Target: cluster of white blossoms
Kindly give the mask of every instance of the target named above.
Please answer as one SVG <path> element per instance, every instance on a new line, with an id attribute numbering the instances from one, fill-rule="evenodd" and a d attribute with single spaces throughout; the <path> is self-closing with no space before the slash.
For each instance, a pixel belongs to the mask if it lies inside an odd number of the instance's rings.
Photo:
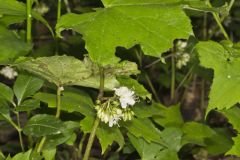
<path id="1" fill-rule="evenodd" d="M 185 52 L 185 50 L 187 46 L 187 42 L 180 40 L 178 41 L 176 47 L 177 45 L 177 50 L 176 54 L 177 62 L 176 64 L 177 68 L 181 69 L 183 66 L 186 66 L 190 59 L 190 57 L 189 53 Z"/>
<path id="2" fill-rule="evenodd" d="M 45 3 L 41 2 L 37 4 L 36 7 L 33 8 L 33 10 L 42 15 L 46 14 L 49 10 L 49 8 Z"/>
<path id="3" fill-rule="evenodd" d="M 134 113 L 129 106 L 133 106 L 136 102 L 137 101 L 137 97 L 135 95 L 134 91 L 131 90 L 126 87 L 122 87 L 115 89 L 115 96 L 111 98 L 110 97 L 107 101 L 100 105 L 101 104 L 96 105 L 95 109 L 97 110 L 97 115 L 100 120 L 105 123 L 108 123 L 109 127 L 111 127 L 115 125 L 118 125 L 118 123 L 120 120 L 127 121 L 132 119 L 134 115 Z"/>
<path id="4" fill-rule="evenodd" d="M 8 66 L 5 67 L 0 70 L 0 74 L 9 79 L 13 79 L 18 76 L 18 73 L 12 68 Z"/>

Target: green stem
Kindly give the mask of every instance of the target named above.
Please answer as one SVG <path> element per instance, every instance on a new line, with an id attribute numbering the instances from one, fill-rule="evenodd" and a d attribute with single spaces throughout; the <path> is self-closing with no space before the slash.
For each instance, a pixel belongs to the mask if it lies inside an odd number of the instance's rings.
<path id="1" fill-rule="evenodd" d="M 61 94 L 62 88 L 60 87 L 58 87 L 57 90 L 56 102 L 58 102 L 56 104 L 57 110 L 56 114 L 56 118 L 59 118 L 61 113 Z"/>
<path id="2" fill-rule="evenodd" d="M 89 159 L 90 153 L 92 146 L 96 133 L 96 131 L 100 122 L 100 119 L 97 117 L 95 121 L 90 135 L 86 149 L 83 159 L 84 160 L 88 160 Z"/>
<path id="3" fill-rule="evenodd" d="M 171 96 L 170 97 L 172 102 L 174 100 L 175 96 L 175 56 L 172 56 L 171 59 Z"/>
<path id="4" fill-rule="evenodd" d="M 151 89 L 154 96 L 157 102 L 160 102 L 160 100 L 156 91 L 147 73 L 146 72 L 145 77 L 146 79 L 148 84 Z"/>
<path id="5" fill-rule="evenodd" d="M 58 86 L 57 90 L 56 101 L 56 105 L 57 109 L 55 117 L 58 118 L 60 117 L 61 111 L 61 95 L 62 87 Z M 43 147 L 46 140 L 46 137 L 43 137 L 40 142 L 38 146 L 37 153 L 40 153 L 41 152 Z"/>
<path id="6" fill-rule="evenodd" d="M 83 159 L 84 160 L 89 160 L 90 153 L 93 143 L 96 133 L 96 131 L 99 125 L 100 121 L 101 120 L 97 117 L 96 117 L 91 133 L 89 138 L 85 152 Z M 104 72 L 104 68 L 103 68 L 100 66 L 99 65 L 100 70 L 99 68 L 100 74 L 100 85 L 99 90 L 98 99 L 101 101 L 104 96 L 104 77 L 105 79 Z"/>
<path id="7" fill-rule="evenodd" d="M 16 114 L 17 118 L 18 128 L 17 132 L 18 130 L 19 139 L 22 151 L 25 152 L 23 140 L 22 135 L 22 131 L 20 121 L 19 113 L 17 112 Z"/>
<path id="8" fill-rule="evenodd" d="M 230 39 L 222 24 L 221 21 L 221 20 L 219 16 L 220 15 L 214 12 L 212 12 L 213 16 L 219 27 L 224 36 L 227 40 L 231 40 Z M 213 7 L 212 6 L 209 0 L 207 0 L 207 4 L 209 7 Z"/>
<path id="9" fill-rule="evenodd" d="M 25 3 L 27 3 L 26 7 L 28 8 L 26 8 L 27 12 L 26 10 L 27 16 L 27 43 L 31 43 L 32 39 L 31 31 L 32 29 L 32 13 L 31 15 L 32 5 L 31 0 L 27 0 L 27 2 Z"/>
<path id="10" fill-rule="evenodd" d="M 58 4 L 57 13 L 57 22 L 58 22 L 61 16 L 61 2 L 63 1 L 59 0 L 58 0 Z"/>
<path id="11" fill-rule="evenodd" d="M 64 1 L 66 8 L 67 12 L 70 13 L 71 13 L 71 8 L 70 8 L 68 0 L 64 0 Z"/>
<path id="12" fill-rule="evenodd" d="M 44 144 L 46 140 L 46 137 L 43 137 L 40 142 L 37 149 L 37 153 L 40 153 L 42 150 Z"/>
<path id="13" fill-rule="evenodd" d="M 79 142 L 78 153 L 78 158 L 81 159 L 82 159 L 82 154 L 83 144 L 86 138 L 86 134 L 85 133 L 81 139 L 80 144 Z"/>

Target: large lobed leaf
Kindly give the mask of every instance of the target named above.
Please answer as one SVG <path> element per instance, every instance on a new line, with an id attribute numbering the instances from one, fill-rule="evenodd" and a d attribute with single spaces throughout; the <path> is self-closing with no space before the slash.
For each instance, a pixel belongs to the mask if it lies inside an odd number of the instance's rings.
<path id="1" fill-rule="evenodd" d="M 115 55 L 116 46 L 121 46 L 127 48 L 129 48 L 135 45 L 140 44 L 145 54 L 158 57 L 164 52 L 171 48 L 174 39 L 187 38 L 192 34 L 192 27 L 189 19 L 179 5 L 164 5 L 163 0 L 147 0 L 135 1 L 120 0 L 116 1 L 112 0 L 104 0 L 105 8 L 98 9 L 94 12 L 83 14 L 69 14 L 62 16 L 62 17 L 56 27 L 57 32 L 59 35 L 63 29 L 71 29 L 82 34 L 83 38 L 86 42 L 86 48 L 88 51 L 91 59 L 98 64 L 106 65 L 119 62 L 119 59 Z"/>
<path id="2" fill-rule="evenodd" d="M 240 59 L 238 58 L 233 57 L 234 53 L 233 53 L 232 49 L 226 49 L 226 47 L 216 42 L 210 41 L 206 42 L 202 42 L 198 43 L 196 47 L 199 54 L 201 65 L 205 67 L 210 68 L 214 70 L 214 77 L 209 97 L 209 102 L 207 112 L 208 112 L 213 109 L 217 108 L 217 109 L 221 110 L 226 108 L 227 109 L 231 107 L 240 101 L 240 81 L 239 77 L 240 75 L 238 71 L 240 68 Z M 234 49 L 234 52 L 240 53 L 240 49 Z"/>
<path id="3" fill-rule="evenodd" d="M 13 65 L 20 69 L 25 70 L 29 72 L 39 76 L 59 86 L 76 85 L 80 86 L 96 88 L 98 89 L 100 84 L 100 79 L 99 66 L 91 62 L 89 58 L 85 57 L 84 61 L 82 61 L 70 56 L 53 56 L 51 57 L 43 57 L 35 59 L 31 58 L 21 58 L 16 61 Z M 104 67 L 105 79 L 105 86 L 104 86 L 106 90 L 112 90 L 120 85 L 116 78 L 116 75 L 121 75 L 128 76 L 134 74 L 139 74 L 136 63 L 131 62 L 127 61 L 124 61 L 117 64 L 108 65 Z"/>

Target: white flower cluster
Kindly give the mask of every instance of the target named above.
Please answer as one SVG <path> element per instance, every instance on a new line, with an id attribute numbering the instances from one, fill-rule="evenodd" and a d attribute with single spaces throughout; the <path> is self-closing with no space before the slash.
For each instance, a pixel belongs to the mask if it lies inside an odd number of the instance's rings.
<path id="1" fill-rule="evenodd" d="M 119 120 L 127 121 L 132 119 L 134 115 L 134 112 L 127 106 L 133 106 L 136 102 L 137 98 L 134 93 L 135 92 L 131 90 L 126 87 L 121 87 L 117 89 L 115 89 L 115 96 L 104 103 L 100 105 L 98 105 L 94 108 L 97 110 L 97 115 L 100 120 L 105 123 L 108 123 L 110 128 L 111 126 L 118 125 Z"/>
<path id="2" fill-rule="evenodd" d="M 187 46 L 187 42 L 180 40 L 178 41 L 176 47 L 177 45 L 177 50 L 176 54 L 177 62 L 176 64 L 177 68 L 181 69 L 183 66 L 186 66 L 190 59 L 190 57 L 189 53 L 185 52 L 185 50 Z"/>
<path id="3" fill-rule="evenodd" d="M 5 67 L 0 70 L 0 74 L 1 74 L 5 77 L 9 79 L 13 79 L 18 76 L 18 73 L 12 68 L 8 66 Z"/>
<path id="4" fill-rule="evenodd" d="M 129 106 L 133 106 L 136 102 L 136 98 L 134 94 L 134 91 L 131 90 L 126 87 L 121 87 L 117 89 L 115 89 L 115 93 L 119 98 L 119 102 L 120 100 L 121 106 L 122 108 L 126 108 L 129 104 Z"/>

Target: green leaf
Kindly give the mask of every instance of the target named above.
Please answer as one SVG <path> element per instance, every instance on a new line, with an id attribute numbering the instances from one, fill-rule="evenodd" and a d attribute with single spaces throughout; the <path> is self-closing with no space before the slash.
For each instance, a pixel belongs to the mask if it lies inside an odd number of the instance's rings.
<path id="1" fill-rule="evenodd" d="M 30 111 L 40 107 L 40 101 L 39 100 L 31 99 L 26 99 L 28 100 L 23 101 L 20 106 L 18 106 L 14 109 L 17 111 Z"/>
<path id="2" fill-rule="evenodd" d="M 0 23 L 1 21 L 5 24 L 8 25 L 16 23 L 22 23 L 26 18 L 27 17 L 26 12 L 26 5 L 23 3 L 16 0 L 10 0 L 6 1 L 4 0 L 0 0 L 0 5 L 1 3 L 0 10 L 0 14 L 4 15 L 0 18 Z M 52 35 L 54 35 L 53 31 L 49 24 L 48 23 L 41 15 L 34 11 L 32 11 L 32 16 L 36 19 L 41 22 L 48 28 Z"/>
<path id="3" fill-rule="evenodd" d="M 41 88 L 44 82 L 44 81 L 36 77 L 30 76 L 32 75 L 23 74 L 21 75 L 19 75 L 14 85 L 13 89 L 16 96 L 18 100 L 18 105 L 20 105 L 24 99 L 32 95 Z"/>
<path id="4" fill-rule="evenodd" d="M 214 130 L 213 130 L 207 126 L 196 122 L 188 122 L 183 124 L 182 130 L 184 134 L 182 142 L 182 145 L 189 143 L 197 144 L 202 145 L 206 144 L 204 142 L 206 138 L 209 138 L 215 134 L 216 134 Z"/>
<path id="5" fill-rule="evenodd" d="M 118 77 L 117 79 L 119 82 L 121 86 L 125 86 L 132 89 L 134 92 L 135 90 L 136 95 L 144 99 L 148 99 L 147 98 L 150 100 L 152 99 L 152 95 L 145 89 L 143 85 L 140 84 L 137 80 L 127 77 L 126 77 L 120 76 L 122 77 Z"/>
<path id="6" fill-rule="evenodd" d="M 209 97 L 209 102 L 207 110 L 207 113 L 211 110 L 216 108 L 220 110 L 229 108 L 240 101 L 240 92 L 239 94 L 240 84 L 239 74 L 240 73 L 236 72 L 240 67 L 240 60 L 239 58 L 235 58 L 233 57 L 234 53 L 232 53 L 228 48 L 228 50 L 224 48 L 225 47 L 220 44 L 212 41 L 207 41 L 209 42 L 202 42 L 198 43 L 196 47 L 199 54 L 200 61 L 202 66 L 213 69 L 214 71 L 214 77 Z M 240 53 L 240 51 L 238 48 L 238 53 Z"/>
<path id="7" fill-rule="evenodd" d="M 230 133 L 228 128 L 215 128 L 214 130 L 215 132 L 216 133 L 211 136 L 212 137 L 206 138 L 205 142 L 206 146 L 205 147 L 210 155 L 217 156 L 221 154 L 225 154 L 228 150 L 230 150 L 233 144 L 232 140 L 231 139 L 232 133 Z"/>
<path id="8" fill-rule="evenodd" d="M 165 128 L 161 133 L 162 140 L 164 141 L 169 150 L 174 151 L 177 153 L 180 149 L 182 145 L 181 143 L 182 139 L 183 133 L 180 128 L 170 127 L 169 128 Z"/>
<path id="9" fill-rule="evenodd" d="M 92 130 L 94 124 L 95 118 L 96 117 L 91 116 L 87 116 L 82 120 L 80 121 L 81 131 L 83 131 L 86 135 L 86 133 L 90 133 Z"/>
<path id="10" fill-rule="evenodd" d="M 0 83 L 0 98 L 2 98 L 10 102 L 14 102 L 13 101 L 14 94 L 11 88 L 6 85 L 2 83 Z"/>
<path id="11" fill-rule="evenodd" d="M 82 61 L 70 56 L 54 56 L 52 57 L 41 57 L 36 59 L 26 58 L 22 58 L 17 61 L 14 65 L 15 65 L 20 69 L 22 69 L 34 74 L 35 74 L 45 79 L 50 82 L 54 83 L 58 86 L 75 85 L 82 80 L 87 78 L 91 75 L 91 71 L 87 68 L 85 66 Z"/>
<path id="12" fill-rule="evenodd" d="M 181 126 L 183 123 L 183 119 L 181 114 L 180 107 L 181 106 L 178 105 L 174 106 L 166 107 L 166 109 L 164 110 L 162 110 L 162 116 L 153 116 L 153 120 L 158 124 L 164 127 L 173 126 Z"/>
<path id="13" fill-rule="evenodd" d="M 69 112 L 78 112 L 86 116 L 91 116 L 95 115 L 95 111 L 93 108 L 94 105 L 89 95 L 84 92 L 79 90 L 74 92 L 75 91 L 69 91 L 67 90 L 63 92 L 63 96 L 61 98 L 61 110 L 63 110 Z M 36 94 L 35 93 L 34 98 L 40 101 L 44 102 L 48 104 L 48 107 L 56 107 L 56 95 L 54 94 L 40 92 Z"/>
<path id="14" fill-rule="evenodd" d="M 4 64 L 19 57 L 19 56 L 23 56 L 28 54 L 32 47 L 32 46 L 28 44 L 22 39 L 17 36 L 16 33 L 13 32 L 0 25 L 0 42 L 1 40 L 0 50 L 1 54 L 0 55 L 0 64 Z M 6 3 L 4 2 L 2 2 L 2 3 Z M 1 5 L 1 2 L 0 3 Z"/>
<path id="15" fill-rule="evenodd" d="M 234 144 L 232 148 L 225 154 L 227 155 L 234 155 L 240 157 L 240 136 L 238 133 L 238 136 L 233 138 Z"/>
<path id="16" fill-rule="evenodd" d="M 26 152 L 19 153 L 12 158 L 10 159 L 13 160 L 30 160 L 30 158 L 32 150 L 29 150 Z"/>
<path id="17" fill-rule="evenodd" d="M 46 142 L 43 147 L 43 150 L 53 149 L 57 148 L 55 147 L 66 142 L 71 138 L 74 133 L 74 130 L 79 129 L 80 125 L 79 127 L 79 122 L 69 121 L 65 121 L 67 122 L 63 122 L 62 127 L 62 132 L 60 134 L 52 135 L 47 135 L 46 138 Z"/>
<path id="18" fill-rule="evenodd" d="M 240 108 L 236 107 L 234 107 L 232 108 L 220 111 L 222 113 L 228 118 L 229 123 L 230 123 L 232 124 L 234 129 L 238 131 L 239 134 L 240 132 L 240 126 L 239 122 L 240 118 L 239 120 L 240 116 L 239 118 L 240 114 Z"/>
<path id="19" fill-rule="evenodd" d="M 156 157 L 157 160 L 179 160 L 178 155 L 178 153 L 174 151 L 167 149 L 164 150 L 160 152 L 159 153 Z"/>
<path id="20" fill-rule="evenodd" d="M 152 142 L 162 143 L 162 141 L 161 137 L 160 132 L 149 119 L 145 118 L 144 119 L 139 118 L 136 118 L 129 122 L 128 122 L 124 125 L 130 133 L 139 138 L 140 137 L 144 138 L 147 142 Z"/>
<path id="21" fill-rule="evenodd" d="M 71 29 L 82 34 L 86 44 L 86 49 L 88 50 L 90 57 L 95 63 L 104 65 L 116 63 L 120 60 L 115 55 L 115 51 L 117 46 L 128 48 L 132 47 L 137 44 L 140 44 L 142 49 L 146 55 L 149 55 L 159 57 L 162 52 L 169 50 L 172 46 L 174 39 L 186 38 L 187 39 L 192 32 L 190 20 L 179 6 L 169 6 L 163 5 L 162 0 L 152 0 L 130 1 L 123 0 L 125 1 L 109 1 L 112 5 L 105 5 L 106 8 L 100 8 L 93 12 L 82 14 L 69 14 L 62 16 L 57 25 L 56 28 L 58 34 L 65 29 Z"/>
<path id="22" fill-rule="evenodd" d="M 12 120 L 10 116 L 10 108 L 6 100 L 0 98 L 0 114 L 1 116 L 0 117 L 3 118 L 9 122 L 12 123 Z"/>
<path id="23" fill-rule="evenodd" d="M 52 149 L 44 150 L 42 151 L 43 157 L 47 160 L 55 160 L 56 148 Z"/>
<path id="24" fill-rule="evenodd" d="M 51 115 L 41 114 L 39 114 L 33 117 L 28 121 L 26 125 L 23 129 L 23 131 L 26 135 L 30 135 L 36 137 L 40 137 L 50 135 L 54 135 L 59 134 L 63 132 L 64 132 L 63 122 L 60 120 Z"/>
<path id="25" fill-rule="evenodd" d="M 163 116 L 165 112 L 166 108 L 166 107 L 159 103 L 152 102 L 151 106 L 144 103 L 137 103 L 133 108 L 132 107 L 133 111 L 137 117 L 142 118 L 146 118 L 154 116 Z"/>
<path id="26" fill-rule="evenodd" d="M 104 154 L 109 145 L 110 147 L 114 141 L 118 143 L 120 147 L 119 146 L 119 151 L 122 147 L 123 149 L 124 143 L 124 138 L 121 132 L 118 127 L 111 127 L 111 128 L 107 125 L 102 125 L 97 128 L 96 136 L 98 137 L 98 138 L 101 145 L 102 150 L 102 154 Z"/>
<path id="27" fill-rule="evenodd" d="M 158 153 L 162 151 L 164 147 L 157 143 L 152 142 L 150 143 L 145 140 L 142 138 L 138 138 L 133 135 L 134 134 L 129 133 L 127 134 L 128 136 L 130 141 L 136 149 L 140 156 L 142 160 L 156 160 L 155 158 Z"/>

